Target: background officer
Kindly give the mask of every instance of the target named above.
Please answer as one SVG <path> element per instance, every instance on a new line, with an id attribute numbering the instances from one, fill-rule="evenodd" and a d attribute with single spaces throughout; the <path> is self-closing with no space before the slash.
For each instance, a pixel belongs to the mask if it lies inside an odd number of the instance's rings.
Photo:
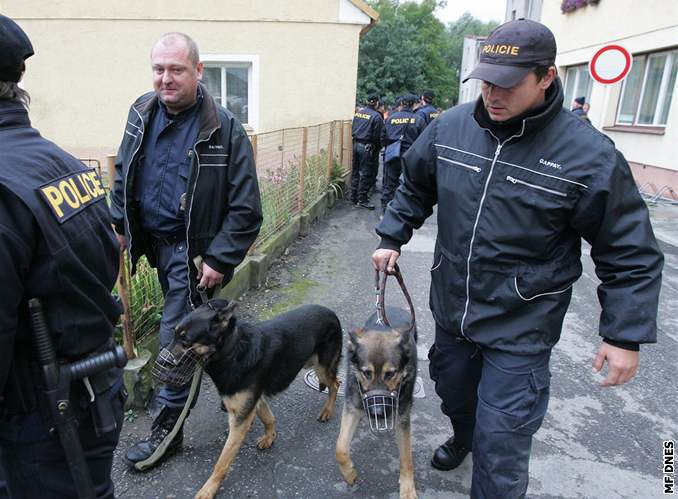
<path id="1" fill-rule="evenodd" d="M 379 103 L 380 98 L 375 90 L 371 90 L 368 94 L 366 105 L 358 108 L 354 116 L 352 124 L 353 152 L 351 187 L 351 201 L 356 206 L 372 210 L 374 206 L 369 203 L 368 192 L 376 180 L 378 165 L 378 154 L 381 147 L 381 140 L 384 124 L 381 114 L 376 110 Z"/>
<path id="2" fill-rule="evenodd" d="M 406 94 L 398 98 L 396 112 L 391 113 L 385 121 L 384 131 L 382 141 L 385 147 L 383 174 L 383 186 L 381 202 L 382 208 L 382 213 L 395 194 L 401 172 L 401 157 L 409 148 L 426 126 L 424 119 L 413 112 L 412 108 L 418 97 L 412 94 Z M 390 148 L 396 148 L 397 152 L 389 155 Z"/>
<path id="3" fill-rule="evenodd" d="M 110 292 L 117 278 L 119 256 L 103 189 L 95 172 L 41 136 L 30 124 L 27 110 L 29 95 L 17 85 L 25 69 L 24 60 L 33 54 L 31 43 L 19 26 L 8 18 L 0 15 L 0 205 L 0 425 L 0 466 L 7 482 L 0 490 L 0 497 L 27 498 L 73 498 L 78 496 L 59 440 L 49 433 L 49 416 L 39 409 L 41 379 L 33 346 L 33 334 L 28 312 L 28 299 L 41 299 L 49 331 L 53 337 L 57 358 L 61 362 L 72 362 L 111 347 L 113 327 L 120 315 L 119 307 Z M 70 389 L 70 405 L 78 422 L 77 431 L 98 498 L 113 498 L 114 492 L 110 474 L 113 454 L 121 428 L 125 395 L 119 368 L 89 378 L 96 399 L 93 404 L 82 380 L 72 383 Z"/>
<path id="4" fill-rule="evenodd" d="M 137 262 L 143 254 L 155 268 L 165 297 L 160 328 L 160 348 L 167 346 L 173 338 L 175 325 L 195 306 L 202 302 L 197 286 L 213 291 L 216 286 L 227 283 L 257 237 L 262 221 L 262 210 L 252 147 L 243 127 L 229 111 L 218 105 L 201 83 L 203 68 L 196 43 L 184 33 L 170 33 L 161 37 L 152 49 L 151 58 L 154 91 L 139 97 L 130 108 L 121 145 L 118 152 L 111 210 L 120 245 L 129 249 L 133 273 Z M 147 469 L 178 448 L 183 440 L 183 423 L 189 412 L 181 412 L 187 402 L 191 408 L 196 400 L 196 389 L 189 402 L 190 385 L 178 388 L 162 386 L 155 397 L 155 414 L 150 436 L 128 449 L 124 459 L 138 470 Z"/>
<path id="5" fill-rule="evenodd" d="M 433 120 L 438 117 L 438 110 L 433 104 L 434 94 L 431 90 L 427 90 L 422 93 L 420 100 L 421 106 L 416 110 L 416 114 L 421 117 L 424 121 L 425 125 L 427 125 Z"/>

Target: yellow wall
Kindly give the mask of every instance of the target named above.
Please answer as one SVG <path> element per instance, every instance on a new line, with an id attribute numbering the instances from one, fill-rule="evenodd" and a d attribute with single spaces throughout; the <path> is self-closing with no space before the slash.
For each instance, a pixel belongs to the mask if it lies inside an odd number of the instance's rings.
<path id="1" fill-rule="evenodd" d="M 588 63 L 598 49 L 611 43 L 621 44 L 633 54 L 678 47 L 678 0 L 601 0 L 597 6 L 588 6 L 567 14 L 560 13 L 560 1 L 548 0 L 543 3 L 542 21 L 554 32 L 558 46 L 558 54 L 556 62 L 560 69 L 568 66 Z M 672 170 L 678 170 L 678 90 L 675 86 L 668 120 L 663 136 L 607 130 L 602 130 L 614 140 L 617 147 L 629 161 L 656 166 Z M 604 85 L 594 82 L 590 99 L 591 105 L 589 116 L 593 125 L 600 129 L 614 124 L 622 83 Z"/>
<path id="2" fill-rule="evenodd" d="M 80 157 L 114 152 L 122 136 L 124 122 L 129 105 L 138 95 L 152 89 L 149 55 L 151 46 L 160 35 L 169 31 L 184 31 L 195 39 L 202 55 L 258 55 L 259 73 L 258 132 L 351 118 L 354 107 L 359 37 L 362 24 L 339 21 L 339 2 L 335 0 L 197 0 L 92 2 L 83 0 L 69 0 L 46 2 L 35 0 L 0 1 L 0 11 L 16 20 L 31 38 L 36 54 L 28 60 L 24 86 L 32 96 L 31 115 L 34 124 L 46 136 Z"/>

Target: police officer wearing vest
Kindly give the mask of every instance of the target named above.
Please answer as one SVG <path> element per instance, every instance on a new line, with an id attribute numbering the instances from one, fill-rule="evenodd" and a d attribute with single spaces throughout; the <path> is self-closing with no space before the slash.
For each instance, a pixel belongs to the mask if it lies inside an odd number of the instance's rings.
<path id="1" fill-rule="evenodd" d="M 436 107 L 432 103 L 434 98 L 434 94 L 431 90 L 427 90 L 422 93 L 420 103 L 421 101 L 421 106 L 416 110 L 416 114 L 422 118 L 426 126 L 438 116 L 438 111 Z"/>
<path id="2" fill-rule="evenodd" d="M 380 98 L 375 90 L 370 90 L 368 94 L 366 105 L 358 108 L 354 116 L 352 124 L 353 152 L 351 191 L 351 200 L 353 204 L 359 207 L 372 210 L 374 206 L 369 203 L 368 196 L 369 189 L 373 186 L 378 171 L 378 155 L 381 148 L 381 140 L 383 129 L 383 120 L 381 114 L 376 110 Z"/>
<path id="3" fill-rule="evenodd" d="M 483 80 L 478 101 L 454 107 L 433 121 L 404 156 L 402 181 L 377 230 L 382 240 L 372 258 L 375 269 L 392 270 L 401 249 L 437 206 L 437 236 L 431 272 L 430 306 L 436 325 L 435 342 L 429 353 L 429 369 L 444 412 L 450 419 L 455 435 L 435 450 L 430 464 L 437 469 L 451 470 L 459 466 L 470 451 L 473 455 L 472 499 L 522 498 L 527 490 L 532 439 L 547 411 L 551 375 L 549 364 L 551 351 L 560 337 L 574 282 L 582 275 L 582 238 L 591 244 L 590 254 L 600 281 L 597 292 L 601 307 L 599 348 L 592 364 L 595 372 L 608 365 L 603 388 L 631 381 L 639 366 L 639 344 L 656 342 L 656 322 L 663 258 L 654 236 L 646 205 L 639 194 L 627 162 L 612 141 L 563 108 L 563 90 L 554 65 L 557 51 L 554 36 L 546 26 L 530 20 L 515 20 L 495 28 L 482 47 L 478 65 L 468 77 Z"/>
<path id="4" fill-rule="evenodd" d="M 201 82 L 203 68 L 196 43 L 184 33 L 170 33 L 161 37 L 152 49 L 151 58 L 154 90 L 138 98 L 130 108 L 117 158 L 111 211 L 121 247 L 128 247 L 133 271 L 139 258 L 144 254 L 157 271 L 164 297 L 164 303 L 160 328 L 160 348 L 167 346 L 173 339 L 175 325 L 219 286 L 227 283 L 257 237 L 263 217 L 252 147 L 243 127 L 229 111 L 218 105 Z M 189 413 L 182 408 L 195 405 L 199 382 L 178 388 L 167 386 L 160 387 L 153 402 L 154 416 L 150 436 L 127 449 L 125 461 L 137 470 L 147 470 L 178 449 L 183 441 L 183 424 Z"/>
<path id="5" fill-rule="evenodd" d="M 30 96 L 17 85 L 25 70 L 25 59 L 33 55 L 33 48 L 26 34 L 14 21 L 0 14 L 0 218 L 0 454 L 0 469 L 7 483 L 0 485 L 0 497 L 21 498 L 73 498 L 78 496 L 60 440 L 49 431 L 52 424 L 41 393 L 44 379 L 40 372 L 33 343 L 34 334 L 28 311 L 28 300 L 40 299 L 58 363 L 71 363 L 110 348 L 114 326 L 120 316 L 120 308 L 111 294 L 118 272 L 118 244 L 112 231 L 105 193 L 98 174 L 42 136 L 31 126 L 27 111 Z M 88 470 L 97 498 L 114 498 L 114 491 L 110 476 L 113 453 L 121 430 L 125 393 L 122 387 L 121 370 L 116 368 L 70 384 L 70 408 L 77 422 L 77 435 L 85 455 Z"/>
<path id="6" fill-rule="evenodd" d="M 385 146 L 383 174 L 383 188 L 381 202 L 383 213 L 388 203 L 392 200 L 399 182 L 401 171 L 401 158 L 413 143 L 426 126 L 424 119 L 413 112 L 412 108 L 417 100 L 416 96 L 412 94 L 405 94 L 398 99 L 397 105 L 400 109 L 389 115 L 385 122 L 382 142 Z"/>

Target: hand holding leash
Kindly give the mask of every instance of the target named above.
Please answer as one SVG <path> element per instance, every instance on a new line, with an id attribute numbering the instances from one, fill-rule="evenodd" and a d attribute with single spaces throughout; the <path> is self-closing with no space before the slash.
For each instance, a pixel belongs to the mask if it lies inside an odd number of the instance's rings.
<path id="1" fill-rule="evenodd" d="M 394 275 L 397 261 L 400 255 L 399 251 L 381 248 L 375 251 L 372 256 L 372 261 L 374 269 L 379 272 L 383 272 L 390 275 Z"/>

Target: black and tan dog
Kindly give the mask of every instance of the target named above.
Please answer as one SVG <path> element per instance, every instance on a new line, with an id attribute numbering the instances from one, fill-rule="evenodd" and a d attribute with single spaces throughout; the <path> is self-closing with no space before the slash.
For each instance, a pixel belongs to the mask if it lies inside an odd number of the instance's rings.
<path id="1" fill-rule="evenodd" d="M 396 327 L 387 327 L 376 323 L 376 313 L 366 322 L 365 326 L 349 333 L 350 341 L 347 346 L 346 395 L 341 422 L 341 426 L 336 448 L 336 457 L 341 472 L 346 482 L 350 485 L 354 484 L 357 477 L 357 472 L 350 457 L 350 444 L 360 421 L 365 414 L 363 395 L 368 395 L 375 390 L 391 392 L 398 392 L 397 419 L 397 438 L 400 455 L 400 498 L 413 499 L 417 497 L 414 481 L 413 464 L 411 444 L 410 413 L 417 372 L 416 329 L 408 325 L 410 318 L 404 310 L 387 307 L 386 311 L 390 324 Z M 377 414 L 367 414 L 371 418 L 389 418 L 388 407 L 374 407 L 367 411 L 383 411 Z"/>
<path id="2" fill-rule="evenodd" d="M 253 325 L 238 322 L 233 314 L 235 303 L 214 299 L 193 311 L 177 327 L 171 353 L 178 357 L 190 347 L 202 358 L 205 371 L 212 379 L 228 411 L 229 433 L 223 449 L 211 475 L 195 497 L 199 499 L 213 498 L 234 460 L 256 415 L 260 418 L 266 431 L 258 441 L 258 447 L 262 450 L 271 446 L 276 437 L 275 419 L 265 398 L 285 390 L 303 367 L 314 367 L 319 379 L 321 391 L 328 387 L 329 396 L 318 417 L 319 421 L 326 422 L 333 413 L 339 386 L 337 371 L 342 349 L 342 332 L 340 322 L 333 311 L 317 305 L 307 305 L 277 316 L 271 320 Z"/>

